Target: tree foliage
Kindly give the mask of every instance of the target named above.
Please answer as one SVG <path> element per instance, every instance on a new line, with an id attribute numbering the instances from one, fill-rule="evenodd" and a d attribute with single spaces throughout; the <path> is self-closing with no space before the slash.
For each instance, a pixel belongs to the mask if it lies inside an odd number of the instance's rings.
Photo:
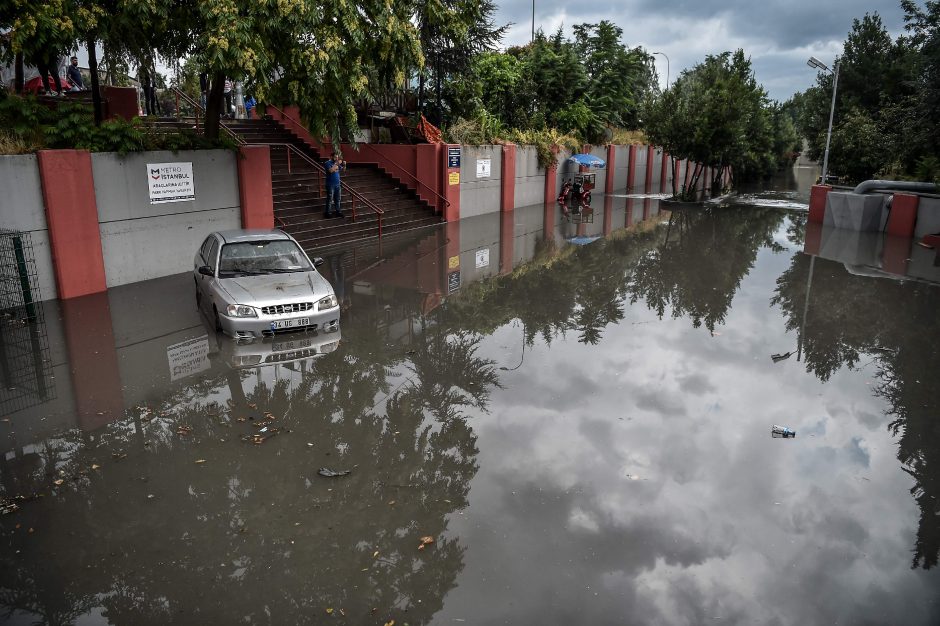
<path id="1" fill-rule="evenodd" d="M 831 171 L 854 182 L 875 177 L 916 177 L 930 179 L 940 179 L 940 144 L 938 123 L 940 96 L 937 85 L 940 80 L 940 4 L 929 0 L 922 9 L 914 0 L 902 0 L 908 34 L 892 39 L 878 14 L 866 14 L 860 19 L 856 19 L 843 45 L 842 55 L 837 59 L 839 70 L 830 154 Z M 821 159 L 825 148 L 834 78 L 832 73 L 821 70 L 814 85 L 798 96 L 800 112 L 798 127 L 808 142 L 810 158 Z"/>
<path id="2" fill-rule="evenodd" d="M 720 173 L 725 167 L 732 167 L 737 178 L 751 178 L 771 173 L 778 163 L 778 155 L 774 153 L 775 146 L 787 144 L 787 138 L 776 138 L 776 131 L 786 132 L 786 124 L 774 125 L 774 110 L 763 88 L 756 82 L 750 61 L 740 49 L 735 52 L 707 56 L 705 61 L 681 73 L 675 82 L 660 96 L 651 100 L 646 109 L 646 132 L 652 142 L 663 147 L 670 155 L 710 166 Z M 694 175 L 689 187 L 694 188 L 697 181 Z"/>

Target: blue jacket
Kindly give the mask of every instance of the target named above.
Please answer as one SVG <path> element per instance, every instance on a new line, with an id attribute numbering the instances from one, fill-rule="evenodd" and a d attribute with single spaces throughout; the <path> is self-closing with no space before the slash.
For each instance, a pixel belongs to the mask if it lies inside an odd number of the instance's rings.
<path id="1" fill-rule="evenodd" d="M 327 175 L 326 186 L 332 188 L 340 187 L 340 171 L 345 170 L 345 164 L 340 167 L 337 171 L 333 172 L 328 171 L 337 163 L 331 159 L 328 159 L 325 164 L 325 168 L 327 171 Z"/>

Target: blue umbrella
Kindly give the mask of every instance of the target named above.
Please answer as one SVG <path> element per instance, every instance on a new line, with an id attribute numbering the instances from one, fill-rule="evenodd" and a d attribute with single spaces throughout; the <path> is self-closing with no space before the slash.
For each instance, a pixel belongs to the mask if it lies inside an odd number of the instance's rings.
<path id="1" fill-rule="evenodd" d="M 605 168 L 606 164 L 605 160 L 590 154 L 579 153 L 581 154 L 575 154 L 568 158 L 568 161 L 574 162 L 581 166 L 599 169 Z"/>

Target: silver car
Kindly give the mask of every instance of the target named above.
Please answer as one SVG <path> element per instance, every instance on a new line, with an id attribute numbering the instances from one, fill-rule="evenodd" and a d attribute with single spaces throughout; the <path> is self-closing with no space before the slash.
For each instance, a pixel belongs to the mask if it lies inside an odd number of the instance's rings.
<path id="1" fill-rule="evenodd" d="M 332 330 L 338 328 L 340 309 L 332 286 L 315 268 L 324 262 L 318 257 L 313 263 L 293 238 L 279 230 L 234 230 L 213 233 L 207 237 L 195 255 L 194 270 L 197 303 L 214 321 L 216 329 L 238 339 L 249 339 L 302 330 Z"/>

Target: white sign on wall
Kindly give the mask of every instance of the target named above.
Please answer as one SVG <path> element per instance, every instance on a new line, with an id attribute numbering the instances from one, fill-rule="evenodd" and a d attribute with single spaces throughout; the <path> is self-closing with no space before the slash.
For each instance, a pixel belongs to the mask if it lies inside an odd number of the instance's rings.
<path id="1" fill-rule="evenodd" d="M 489 249 L 482 249 L 476 251 L 475 256 L 476 263 L 475 264 L 477 269 L 485 268 L 489 266 Z"/>
<path id="2" fill-rule="evenodd" d="M 180 162 L 178 163 L 167 163 L 147 164 L 147 175 L 150 203 L 152 204 L 195 200 L 195 195 L 192 162 Z"/>
<path id="3" fill-rule="evenodd" d="M 491 159 L 477 159 L 476 163 L 477 167 L 476 170 L 476 174 L 477 178 L 489 178 L 491 175 Z"/>

